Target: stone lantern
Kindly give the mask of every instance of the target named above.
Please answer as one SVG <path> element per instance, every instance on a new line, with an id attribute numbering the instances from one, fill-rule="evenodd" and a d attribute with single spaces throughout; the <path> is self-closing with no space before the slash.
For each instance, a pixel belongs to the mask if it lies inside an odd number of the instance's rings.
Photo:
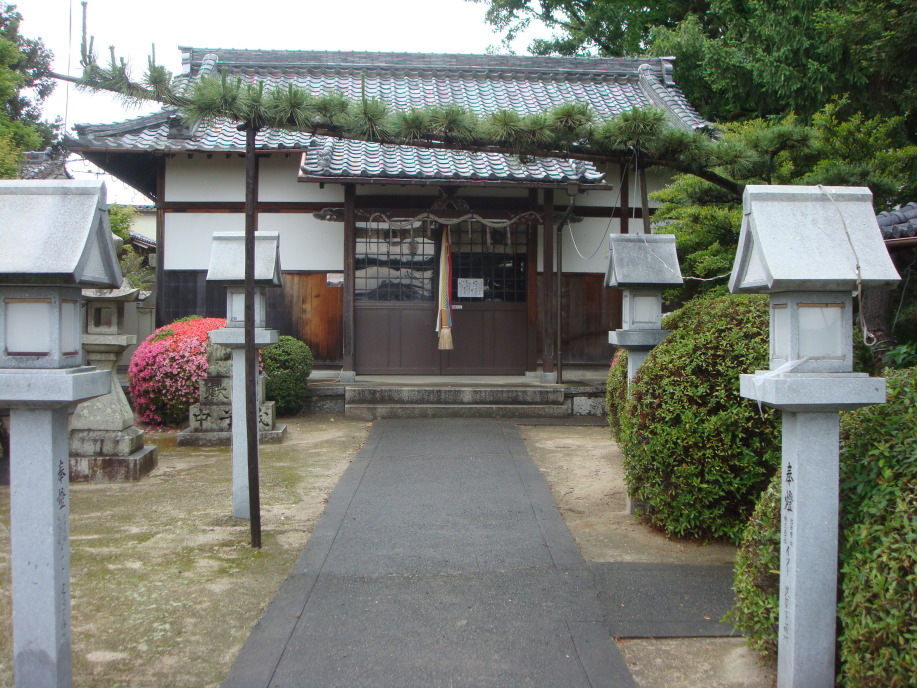
<path id="1" fill-rule="evenodd" d="M 71 479 L 104 482 L 138 480 L 152 470 L 157 464 L 157 447 L 144 445 L 145 432 L 134 425 L 134 415 L 117 378 L 116 367 L 124 351 L 136 341 L 136 336 L 124 333 L 125 303 L 138 300 L 139 290 L 125 282 L 117 289 L 86 289 L 82 294 L 86 309 L 85 327 L 82 342 L 87 361 L 101 370 L 110 370 L 112 379 L 109 394 L 81 403 L 76 409 L 70 422 L 70 459 Z"/>
<path id="2" fill-rule="evenodd" d="M 665 289 L 683 284 L 676 251 L 674 235 L 640 235 L 613 235 L 609 237 L 610 259 L 604 286 L 622 288 L 622 328 L 609 333 L 609 342 L 628 351 L 628 380 L 632 379 L 651 349 L 662 341 L 669 333 L 661 328 L 662 308 L 662 294 Z"/>
<path id="3" fill-rule="evenodd" d="M 783 411 L 781 560 L 778 644 L 778 687 L 825 688 L 834 686 L 839 467 L 838 456 L 839 411 L 885 402 L 885 380 L 853 372 L 852 291 L 894 284 L 899 279 L 885 247 L 873 212 L 871 192 L 863 187 L 746 186 L 744 197 L 744 217 L 729 289 L 735 293 L 766 293 L 770 295 L 770 370 L 740 376 L 740 395 Z"/>
<path id="4" fill-rule="evenodd" d="M 227 327 L 209 332 L 210 342 L 231 349 L 232 362 L 231 413 L 231 439 L 233 462 L 233 514 L 239 518 L 250 518 L 247 427 L 245 420 L 247 414 L 245 388 L 246 379 L 244 341 L 244 295 L 245 233 L 214 233 L 207 281 L 227 286 Z M 282 286 L 278 233 L 256 232 L 255 237 L 255 346 L 259 349 L 277 342 L 279 338 L 277 331 L 265 329 L 266 301 L 266 289 Z M 259 442 L 281 442 L 286 427 L 274 427 L 274 402 L 262 404 L 264 383 L 261 377 L 256 385 L 259 414 Z M 204 380 L 204 384 L 214 388 L 215 382 Z"/>
<path id="5" fill-rule="evenodd" d="M 10 467 L 14 677 L 16 685 L 70 686 L 72 673 L 70 615 L 68 412 L 80 401 L 105 394 L 110 389 L 110 373 L 81 365 L 80 334 L 80 304 L 82 287 L 116 287 L 122 280 L 108 223 L 105 188 L 100 181 L 0 181 L 0 406 L 10 408 Z"/>

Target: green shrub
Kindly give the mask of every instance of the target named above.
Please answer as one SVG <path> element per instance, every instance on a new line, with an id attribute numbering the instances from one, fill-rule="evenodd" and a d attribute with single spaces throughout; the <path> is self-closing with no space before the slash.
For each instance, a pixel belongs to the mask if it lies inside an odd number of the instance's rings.
<path id="1" fill-rule="evenodd" d="M 884 513 L 872 506 L 878 517 L 856 525 L 846 531 L 847 545 L 841 571 L 841 601 L 839 608 L 842 629 L 839 652 L 841 668 L 840 685 L 873 688 L 912 685 L 917 676 L 917 484 L 902 485 L 896 502 L 883 507 Z"/>
<path id="2" fill-rule="evenodd" d="M 662 325 L 672 333 L 651 352 L 634 379 L 624 413 L 620 414 L 620 439 L 629 492 L 636 501 L 645 503 L 643 517 L 670 536 L 739 541 L 755 503 L 779 464 L 780 431 L 771 411 L 765 409 L 763 418 L 756 404 L 738 396 L 739 376 L 767 366 L 769 319 L 766 296 L 726 296 L 713 299 L 696 299 L 666 318 Z"/>
<path id="3" fill-rule="evenodd" d="M 762 494 L 755 507 L 738 550 L 734 564 L 734 583 L 735 603 L 724 619 L 741 631 L 749 645 L 763 655 L 776 655 L 779 611 L 778 601 L 780 572 L 781 494 L 782 485 L 779 470 L 774 475 L 768 487 Z"/>
<path id="4" fill-rule="evenodd" d="M 839 614 L 842 631 L 839 638 L 840 684 L 847 686 L 911 686 L 917 673 L 917 430 L 917 367 L 886 372 L 888 397 L 885 405 L 872 406 L 842 414 L 840 594 Z"/>
<path id="5" fill-rule="evenodd" d="M 617 441 L 620 437 L 620 415 L 623 411 L 627 400 L 628 378 L 627 380 L 628 356 L 626 349 L 618 348 L 615 353 L 610 366 L 608 379 L 606 385 L 606 403 L 607 419 L 612 435 Z"/>
<path id="6" fill-rule="evenodd" d="M 308 392 L 308 378 L 311 373 L 313 360 L 310 348 L 303 342 L 293 337 L 284 335 L 279 337 L 278 343 L 264 348 L 262 354 L 263 369 L 266 376 L 266 392 L 267 398 L 276 402 L 276 412 L 282 416 L 301 412 Z"/>
<path id="7" fill-rule="evenodd" d="M 917 432 L 917 368 L 887 372 L 888 403 L 841 414 L 840 540 L 838 686 L 859 687 L 911 686 L 917 671 Z M 779 479 L 775 479 L 760 500 L 747 531 L 735 566 L 736 606 L 726 617 L 748 637 L 751 645 L 771 654 L 776 648 L 778 607 L 775 580 L 767 578 L 766 572 L 780 569 L 772 548 L 780 533 Z"/>

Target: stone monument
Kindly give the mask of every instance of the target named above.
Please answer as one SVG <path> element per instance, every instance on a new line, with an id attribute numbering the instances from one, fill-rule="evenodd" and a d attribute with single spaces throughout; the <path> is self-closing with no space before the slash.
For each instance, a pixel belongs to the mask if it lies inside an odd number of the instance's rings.
<path id="1" fill-rule="evenodd" d="M 134 415 L 117 378 L 116 366 L 124 350 L 136 342 L 136 336 L 125 334 L 123 329 L 125 304 L 136 300 L 140 292 L 125 281 L 118 289 L 104 290 L 83 290 L 83 298 L 87 309 L 85 333 L 81 339 L 87 362 L 101 370 L 111 371 L 111 388 L 107 395 L 80 403 L 73 415 L 70 425 L 70 477 L 72 481 L 107 482 L 139 480 L 157 465 L 157 448 L 144 444 L 144 431 L 134 425 Z"/>
<path id="2" fill-rule="evenodd" d="M 214 233 L 207 281 L 227 286 L 227 327 L 210 332 L 210 343 L 231 349 L 231 416 L 238 421 L 231 424 L 231 436 L 233 467 L 233 515 L 239 518 L 251 518 L 248 454 L 247 410 L 245 389 L 246 375 L 245 365 L 244 308 L 245 233 Z M 277 331 L 266 329 L 266 288 L 282 286 L 279 253 L 279 233 L 259 232 L 255 234 L 254 270 L 255 286 L 255 306 L 254 343 L 258 349 L 277 342 L 279 338 Z M 259 443 L 265 440 L 281 442 L 286 426 L 275 428 L 272 436 L 260 429 L 264 424 L 273 424 L 274 412 L 273 402 L 262 404 L 264 384 L 263 377 L 259 377 L 256 386 L 259 409 Z"/>
<path id="3" fill-rule="evenodd" d="M 732 293 L 770 293 L 770 370 L 740 376 L 740 395 L 783 411 L 781 550 L 778 643 L 778 688 L 833 688 L 835 673 L 836 596 L 838 552 L 839 411 L 885 402 L 885 380 L 853 372 L 852 320 L 852 292 L 893 284 L 899 279 L 884 245 L 873 210 L 871 192 L 865 188 L 748 185 L 744 193 L 744 211 L 739 246 L 730 281 Z"/>
<path id="4" fill-rule="evenodd" d="M 68 414 L 78 402 L 106 394 L 111 388 L 111 373 L 82 365 L 79 317 L 82 287 L 107 288 L 120 286 L 121 276 L 109 227 L 104 183 L 97 181 L 0 181 L 0 405 L 10 409 L 10 449 L 11 541 L 14 681 L 16 685 L 65 688 L 72 685 L 70 595 Z"/>
<path id="5" fill-rule="evenodd" d="M 651 349 L 660 343 L 668 334 L 661 326 L 663 289 L 683 284 L 675 246 L 675 235 L 627 235 L 610 235 L 609 240 L 610 254 L 605 286 L 622 289 L 622 328 L 609 333 L 609 342 L 628 351 L 628 381 L 632 380 Z"/>

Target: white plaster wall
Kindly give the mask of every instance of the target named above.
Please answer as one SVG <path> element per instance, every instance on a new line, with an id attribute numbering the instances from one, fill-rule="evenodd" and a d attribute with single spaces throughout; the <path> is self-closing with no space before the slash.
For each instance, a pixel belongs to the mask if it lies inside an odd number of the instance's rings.
<path id="1" fill-rule="evenodd" d="M 582 222 L 569 225 L 563 229 L 563 271 L 573 273 L 606 273 L 609 256 L 607 235 L 620 233 L 620 221 L 615 218 L 584 218 Z M 542 272 L 543 250 L 543 231 L 539 226 L 538 237 L 538 271 Z M 557 256 L 555 247 L 553 266 L 556 270 Z"/>
<path id="2" fill-rule="evenodd" d="M 209 264 L 212 236 L 213 232 L 243 232 L 245 228 L 244 213 L 165 213 L 164 224 L 165 249 L 162 257 L 164 270 L 206 270 Z"/>
<path id="3" fill-rule="evenodd" d="M 613 165 L 608 167 L 605 176 L 605 182 L 611 187 L 608 191 L 600 190 L 590 190 L 577 196 L 576 206 L 618 206 L 620 199 L 622 175 L 620 166 Z M 661 189 L 669 183 L 672 174 L 669 170 L 651 170 L 646 172 L 647 189 L 649 194 Z M 640 206 L 639 183 L 639 175 L 630 174 L 628 184 L 628 196 L 631 206 Z M 567 197 L 561 192 L 555 192 L 555 203 L 560 204 Z M 658 207 L 658 203 L 649 198 L 649 207 Z"/>
<path id="4" fill-rule="evenodd" d="M 260 213 L 258 220 L 258 231 L 277 231 L 280 235 L 281 269 L 288 271 L 294 270 L 343 272 L 344 260 L 343 250 L 344 244 L 344 225 L 340 222 L 328 222 L 316 220 L 311 214 L 291 213 Z"/>
<path id="5" fill-rule="evenodd" d="M 260 213 L 258 219 L 258 231 L 275 231 L 280 233 L 281 263 L 282 270 L 312 270 L 343 271 L 343 223 L 317 221 L 308 213 Z M 214 232 L 244 232 L 244 213 L 165 213 L 165 235 L 164 270 L 206 270 L 209 265 L 212 236 Z"/>
<path id="6" fill-rule="evenodd" d="M 180 154 L 166 161 L 165 186 L 165 202 L 244 201 L 244 183 L 245 179 L 244 160 L 234 154 L 227 158 L 225 154 L 214 154 L 210 159 L 204 154 L 193 154 L 190 158 L 184 154 Z"/>
<path id="7" fill-rule="evenodd" d="M 156 213 L 155 208 L 149 209 L 145 206 L 142 210 L 138 209 L 131 231 L 154 240 L 156 239 Z"/>
<path id="8" fill-rule="evenodd" d="M 299 182 L 297 178 L 301 156 L 300 153 L 274 154 L 269 157 L 261 158 L 259 164 L 259 202 L 344 202 L 344 185 L 339 183 L 327 183 L 322 190 L 319 183 Z"/>
<path id="9" fill-rule="evenodd" d="M 563 271 L 575 273 L 606 273 L 609 258 L 608 233 L 618 233 L 620 229 L 619 220 L 614 218 L 585 218 L 582 222 L 568 225 L 563 229 L 562 236 Z"/>

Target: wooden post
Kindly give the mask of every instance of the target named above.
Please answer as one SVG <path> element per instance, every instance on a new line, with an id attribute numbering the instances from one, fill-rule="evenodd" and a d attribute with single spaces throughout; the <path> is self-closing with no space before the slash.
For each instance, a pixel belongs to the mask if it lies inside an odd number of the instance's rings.
<path id="1" fill-rule="evenodd" d="M 344 224 L 344 265 L 343 320 L 343 372 L 350 374 L 355 373 L 354 346 L 355 322 L 355 307 L 354 300 L 355 278 L 356 227 L 355 218 L 356 188 L 354 184 L 345 184 Z"/>
<path id="2" fill-rule="evenodd" d="M 622 164 L 623 170 L 621 177 L 620 204 L 620 214 L 619 225 L 621 234 L 629 234 L 629 214 L 630 209 L 629 204 L 629 169 L 626 164 Z"/>
<path id="3" fill-rule="evenodd" d="M 526 371 L 536 371 L 538 355 L 537 346 L 539 302 L 537 277 L 538 273 L 537 255 L 538 251 L 538 221 L 531 221 L 528 226 L 527 241 L 527 309 L 528 316 L 527 339 L 527 356 Z M 529 189 L 529 210 L 536 211 L 538 204 L 538 189 Z"/>
<path id="4" fill-rule="evenodd" d="M 255 344 L 255 295 L 254 290 L 256 213 L 257 191 L 257 158 L 255 154 L 255 142 L 257 131 L 254 127 L 246 127 L 245 188 L 245 294 L 244 303 L 245 379 L 246 415 L 250 516 L 251 546 L 261 548 L 261 530 L 258 450 L 258 409 L 256 389 L 258 370 L 257 350 Z"/>
<path id="5" fill-rule="evenodd" d="M 556 229 L 553 233 L 554 239 L 557 243 L 557 249 L 556 253 L 557 259 L 556 290 L 556 363 L 557 383 L 563 383 L 562 342 L 562 300 L 563 278 L 562 270 L 563 254 L 562 246 L 563 240 L 563 230 L 566 220 L 562 219 L 558 224 Z M 565 213 L 565 218 L 569 218 L 570 212 Z M 573 201 L 571 197 L 570 204 L 571 209 Z"/>
<path id="6" fill-rule="evenodd" d="M 543 374 L 554 374 L 554 329 L 553 286 L 554 254 L 553 250 L 555 237 L 554 224 L 554 208 L 553 189 L 544 189 L 543 218 L 543 261 L 542 265 L 543 281 L 542 317 L 543 351 Z"/>
<path id="7" fill-rule="evenodd" d="M 156 227 L 157 257 L 155 271 L 155 287 L 156 292 L 154 322 L 154 330 L 164 324 L 162 316 L 164 278 L 165 280 L 164 265 L 165 230 L 164 225 L 165 212 L 162 206 L 165 201 L 165 158 L 160 158 L 157 162 L 157 191 L 156 214 Z"/>
<path id="8" fill-rule="evenodd" d="M 643 234 L 651 234 L 650 221 L 650 216 L 648 204 L 648 195 L 646 185 L 645 169 L 640 169 L 639 174 L 641 206 L 643 225 Z"/>

